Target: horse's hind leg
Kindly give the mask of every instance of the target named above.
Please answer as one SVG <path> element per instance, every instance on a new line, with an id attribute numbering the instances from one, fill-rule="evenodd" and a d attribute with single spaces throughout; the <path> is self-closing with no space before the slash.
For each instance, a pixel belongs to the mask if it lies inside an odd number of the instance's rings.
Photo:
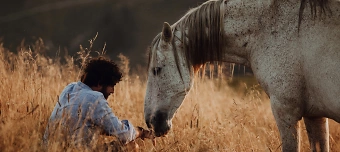
<path id="1" fill-rule="evenodd" d="M 309 137 L 310 147 L 313 152 L 321 151 L 322 152 L 329 152 L 329 138 L 328 119 L 326 118 L 305 118 L 304 116 L 304 120 L 307 131 L 308 137 Z"/>

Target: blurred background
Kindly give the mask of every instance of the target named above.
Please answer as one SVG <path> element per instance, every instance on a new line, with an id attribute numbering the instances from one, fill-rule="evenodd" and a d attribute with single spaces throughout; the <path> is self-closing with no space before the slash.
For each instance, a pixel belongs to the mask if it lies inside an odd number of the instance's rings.
<path id="1" fill-rule="evenodd" d="M 52 57 L 57 55 L 57 51 L 60 56 L 67 52 L 72 56 L 76 54 L 81 44 L 84 48 L 89 47 L 89 40 L 93 38 L 98 34 L 93 46 L 92 50 L 96 51 L 105 49 L 110 57 L 115 60 L 120 52 L 129 58 L 131 67 L 133 68 L 138 65 L 143 66 L 147 65 L 146 53 L 146 49 L 153 39 L 161 30 L 164 22 L 166 21 L 172 24 L 181 18 L 188 10 L 201 4 L 207 0 L 11 0 L 1 4 L 0 9 L 0 41 L 5 47 L 14 52 L 18 51 L 23 46 L 28 47 L 36 42 L 40 37 L 43 41 L 45 46 L 45 54 Z M 236 74 L 238 70 L 245 71 L 241 66 L 235 70 Z"/>

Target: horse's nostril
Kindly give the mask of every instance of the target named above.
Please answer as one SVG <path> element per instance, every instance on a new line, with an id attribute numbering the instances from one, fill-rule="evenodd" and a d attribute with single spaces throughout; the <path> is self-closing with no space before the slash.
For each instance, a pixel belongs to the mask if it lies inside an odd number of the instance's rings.
<path id="1" fill-rule="evenodd" d="M 154 116 L 153 118 L 152 116 L 151 123 L 156 136 L 159 137 L 164 135 L 167 134 L 170 129 L 171 126 L 170 125 L 168 122 L 168 114 L 166 112 L 158 111 L 157 111 Z"/>
<path id="2" fill-rule="evenodd" d="M 155 115 L 152 119 L 152 123 L 155 125 L 161 125 L 165 123 L 168 118 L 168 114 L 164 112 L 158 111 L 157 111 Z"/>

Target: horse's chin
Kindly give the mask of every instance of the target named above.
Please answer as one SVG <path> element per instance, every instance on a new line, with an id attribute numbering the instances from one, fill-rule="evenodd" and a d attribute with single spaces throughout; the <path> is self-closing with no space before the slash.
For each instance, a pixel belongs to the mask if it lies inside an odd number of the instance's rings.
<path id="1" fill-rule="evenodd" d="M 165 137 L 168 133 L 170 129 L 165 131 L 159 132 L 154 132 L 154 135 L 157 137 Z"/>
<path id="2" fill-rule="evenodd" d="M 163 137 L 167 135 L 171 129 L 171 125 L 169 125 L 166 123 L 164 123 L 164 124 L 156 126 L 152 125 L 152 129 L 155 136 L 158 137 Z"/>

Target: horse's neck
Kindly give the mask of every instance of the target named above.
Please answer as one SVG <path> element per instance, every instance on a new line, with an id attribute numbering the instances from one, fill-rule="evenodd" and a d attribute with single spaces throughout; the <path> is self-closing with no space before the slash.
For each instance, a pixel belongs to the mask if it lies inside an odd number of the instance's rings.
<path id="1" fill-rule="evenodd" d="M 299 13 L 299 9 L 301 5 L 301 4 L 300 0 L 273 0 L 272 3 L 272 7 L 274 10 L 275 16 L 278 17 L 286 17 L 291 15 L 292 14 L 298 15 L 297 14 Z"/>
<path id="2" fill-rule="evenodd" d="M 271 11 L 272 11 L 272 18 L 270 26 L 272 26 L 272 30 L 276 30 L 273 32 L 282 31 L 287 31 L 285 32 L 292 31 L 297 31 L 299 17 L 300 1 L 301 0 L 294 0 L 290 1 L 282 0 L 274 0 L 273 3 Z M 306 11 L 307 10 L 303 11 L 306 12 Z"/>
<path id="3" fill-rule="evenodd" d="M 300 4 L 299 0 L 256 0 L 252 1 L 244 0 L 230 0 L 227 5 L 226 9 L 225 26 L 225 32 L 226 30 L 228 45 L 227 43 L 226 61 L 246 65 L 250 65 L 248 60 L 250 55 L 253 50 L 263 49 L 263 38 L 268 38 L 268 36 L 277 33 L 278 31 L 283 32 L 292 33 L 297 32 L 298 22 L 298 16 Z"/>
<path id="4" fill-rule="evenodd" d="M 240 0 L 248 4 L 244 5 L 252 5 L 252 6 L 256 11 L 251 12 L 250 10 L 249 13 L 254 14 L 249 16 L 251 16 L 258 19 L 258 27 L 262 29 L 257 29 L 257 31 L 264 32 L 268 32 L 275 33 L 278 31 L 286 31 L 284 32 L 293 31 L 297 31 L 299 17 L 300 5 L 301 5 L 300 0 L 254 0 L 256 1 Z M 310 11 L 310 9 L 305 9 L 303 14 L 308 14 Z M 291 29 L 294 25 L 295 29 Z M 243 11 L 248 11 L 247 9 Z"/>
<path id="5" fill-rule="evenodd" d="M 249 17 L 250 23 L 258 23 L 262 25 L 256 25 L 255 28 L 251 26 L 250 27 L 257 32 L 263 32 L 264 29 L 267 32 L 283 31 L 283 29 L 287 29 L 287 26 L 291 22 L 297 25 L 298 21 L 299 5 L 300 4 L 299 0 L 263 0 L 247 1 L 249 0 L 232 0 L 231 3 L 237 7 L 243 7 L 243 11 L 249 14 L 256 14 Z M 245 49 L 248 42 L 241 42 L 234 46 L 227 46 L 228 50 L 225 55 L 225 60 L 223 61 L 229 62 L 246 65 L 249 65 L 248 58 L 249 52 Z M 187 40 L 187 32 L 184 28 L 179 26 L 184 26 L 179 24 L 180 20 L 172 26 L 174 29 L 175 42 L 178 46 Z M 228 41 L 234 41 L 231 43 L 235 43 L 236 39 L 233 38 L 228 35 Z M 247 29 L 239 33 L 238 32 L 239 36 L 251 30 Z M 247 11 L 247 7 L 253 8 L 253 12 L 249 12 L 249 8 Z M 230 27 L 225 27 L 226 31 Z M 225 12 L 229 13 L 229 9 Z M 262 29 L 257 29 L 261 26 Z M 230 21 L 226 20 L 225 23 Z M 237 29 L 233 31 L 240 30 Z"/>

